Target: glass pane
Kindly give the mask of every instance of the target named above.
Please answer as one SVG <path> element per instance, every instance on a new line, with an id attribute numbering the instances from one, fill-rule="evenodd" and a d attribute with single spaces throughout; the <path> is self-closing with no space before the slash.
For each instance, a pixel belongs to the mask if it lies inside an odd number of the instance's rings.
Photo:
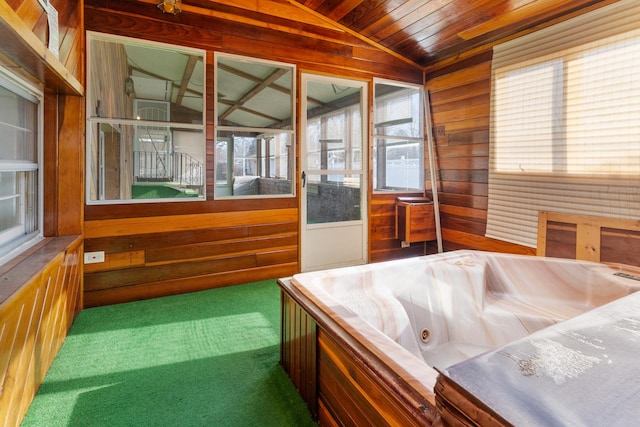
<path id="1" fill-rule="evenodd" d="M 291 176 L 292 164 L 293 159 L 290 133 L 241 132 L 219 131 L 216 140 L 216 197 L 243 196 L 291 195 L 293 191 Z"/>
<path id="2" fill-rule="evenodd" d="M 375 135 L 379 135 L 413 137 L 419 138 L 422 134 L 422 100 L 421 96 L 422 92 L 420 88 L 378 83 L 375 86 L 375 102 L 374 131 Z"/>
<path id="3" fill-rule="evenodd" d="M 19 205 L 20 199 L 20 195 L 18 181 L 18 173 L 14 172 L 0 172 L 0 233 L 16 226 L 20 225 Z"/>
<path id="4" fill-rule="evenodd" d="M 87 90 L 87 114 L 90 128 L 87 140 L 87 201 L 141 201 L 149 199 L 204 200 L 205 194 L 206 144 L 203 119 L 205 91 L 205 54 L 202 50 L 100 34 L 89 34 Z"/>
<path id="5" fill-rule="evenodd" d="M 320 107 L 308 109 L 306 136 L 307 145 L 306 154 L 306 166 L 308 170 L 362 170 L 362 121 L 360 107 L 361 97 L 360 88 L 346 87 L 341 87 L 331 83 L 315 82 L 308 82 L 308 96 L 318 101 L 326 102 Z M 307 102 L 312 106 L 317 104 Z"/>
<path id="6" fill-rule="evenodd" d="M 293 130 L 293 67 L 264 61 L 218 55 L 217 60 L 216 74 L 217 80 L 217 101 L 218 125 L 225 126 L 282 129 Z"/>
<path id="7" fill-rule="evenodd" d="M 12 161 L 16 160 L 23 161 L 37 162 L 37 103 L 31 101 L 1 86 L 0 87 L 0 160 L 8 160 Z"/>
<path id="8" fill-rule="evenodd" d="M 375 190 L 413 190 L 421 188 L 423 172 L 422 161 L 423 150 L 421 142 L 415 141 L 409 141 L 397 139 L 388 139 L 376 138 L 374 148 L 374 185 Z"/>
<path id="9" fill-rule="evenodd" d="M 424 171 L 423 124 L 423 91 L 421 87 L 407 84 L 388 82 L 379 82 L 375 84 L 374 123 L 373 185 L 375 191 L 409 191 L 420 190 L 424 187 L 423 178 Z"/>
<path id="10" fill-rule="evenodd" d="M 108 200 L 197 198 L 203 198 L 205 189 L 205 158 L 202 145 L 205 138 L 201 130 L 183 129 L 169 126 L 127 125 L 118 126 L 107 123 L 98 123 L 92 126 L 91 149 L 92 154 L 90 176 L 90 192 L 91 200 Z"/>
<path id="11" fill-rule="evenodd" d="M 93 35 L 90 42 L 88 87 L 88 116 L 99 117 L 135 119 L 140 117 L 139 111 L 133 105 L 137 99 L 162 102 L 170 106 L 161 117 L 147 117 L 143 119 L 167 121 L 178 123 L 203 124 L 204 90 L 204 52 L 175 46 L 132 40 L 125 40 L 104 35 Z"/>
<path id="12" fill-rule="evenodd" d="M 360 205 L 361 197 L 361 176 L 354 174 L 347 175 L 343 174 L 337 174 L 333 175 L 308 175 L 306 183 L 307 193 L 307 220 L 308 224 L 361 220 L 362 216 L 362 210 Z"/>

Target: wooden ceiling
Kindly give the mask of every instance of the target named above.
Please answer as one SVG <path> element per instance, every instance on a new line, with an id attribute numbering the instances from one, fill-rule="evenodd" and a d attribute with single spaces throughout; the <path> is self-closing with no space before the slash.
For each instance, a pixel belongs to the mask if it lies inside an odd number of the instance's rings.
<path id="1" fill-rule="evenodd" d="M 438 61 L 458 57 L 461 52 L 473 53 L 520 34 L 535 30 L 611 3 L 616 0 L 251 0 L 183 0 L 183 10 L 229 20 L 235 20 L 244 24 L 256 25 L 303 35 L 314 34 L 319 37 L 332 38 L 331 32 L 337 30 L 357 37 L 366 43 L 380 48 L 395 55 L 399 58 L 420 67 L 427 67 Z M 148 3 L 155 0 L 140 0 Z"/>
<path id="2" fill-rule="evenodd" d="M 611 2 L 588 0 L 295 0 L 300 4 L 331 19 L 357 33 L 423 66 L 509 37 L 517 33 L 549 24 L 583 12 L 586 8 Z"/>

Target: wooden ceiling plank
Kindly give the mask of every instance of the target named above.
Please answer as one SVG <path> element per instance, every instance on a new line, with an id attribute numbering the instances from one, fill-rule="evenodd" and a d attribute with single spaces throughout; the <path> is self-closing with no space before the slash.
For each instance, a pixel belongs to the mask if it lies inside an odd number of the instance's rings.
<path id="1" fill-rule="evenodd" d="M 302 9 L 290 3 L 270 0 L 255 0 L 251 1 L 243 0 L 209 0 L 213 3 L 218 3 L 238 8 L 257 12 L 278 17 L 285 17 L 294 21 L 332 29 L 334 29 L 331 23 L 312 14 L 307 13 Z"/>
<path id="2" fill-rule="evenodd" d="M 433 10 L 429 15 L 428 20 L 423 20 L 404 28 L 403 32 L 394 34 L 383 41 L 385 45 L 396 50 L 404 51 L 405 48 L 417 42 L 421 48 L 428 52 L 435 52 L 443 45 L 449 46 L 461 42 L 457 35 L 461 28 L 480 23 L 490 19 L 496 7 L 506 8 L 504 0 L 476 0 L 465 5 L 457 1 L 449 2 L 441 8 Z"/>
<path id="3" fill-rule="evenodd" d="M 430 25 L 434 22 L 432 15 L 455 0 L 432 0 L 422 5 L 418 3 L 417 8 L 407 10 L 405 16 L 399 16 L 401 12 L 393 13 L 395 17 L 392 24 L 386 25 L 371 36 L 373 40 L 381 41 L 397 33 L 403 33 L 410 34 L 407 28 L 414 26 L 420 28 L 424 25 Z"/>
<path id="4" fill-rule="evenodd" d="M 539 15 L 550 12 L 557 9 L 561 6 L 557 0 L 540 0 L 523 5 L 520 7 L 494 17 L 491 19 L 473 27 L 459 32 L 458 36 L 464 40 L 467 40 L 487 34 L 501 28 L 515 23 L 534 18 Z"/>
<path id="5" fill-rule="evenodd" d="M 341 24 L 331 20 L 328 18 L 311 9 L 310 9 L 294 0 L 286 0 L 297 6 L 303 8 L 309 12 L 318 15 L 322 19 L 332 22 L 341 29 L 359 39 L 372 46 L 377 48 L 386 53 L 399 59 L 408 64 L 418 68 L 422 69 L 421 65 L 406 57 L 384 46 Z"/>
<path id="6" fill-rule="evenodd" d="M 324 2 L 324 0 L 301 0 L 300 3 L 312 9 L 317 10 Z"/>
<path id="7" fill-rule="evenodd" d="M 341 19 L 341 23 L 346 26 L 365 35 L 364 30 L 371 25 L 373 25 L 380 20 L 385 18 L 388 14 L 388 12 L 394 10 L 403 4 L 408 0 L 370 0 L 363 3 Z"/>
<path id="8" fill-rule="evenodd" d="M 338 7 L 333 8 L 326 16 L 331 19 L 337 22 L 354 9 L 364 2 L 364 0 L 341 0 Z"/>
<path id="9" fill-rule="evenodd" d="M 236 22 L 267 29 L 281 31 L 289 34 L 315 38 L 320 37 L 318 34 L 307 30 L 301 29 L 298 22 L 305 22 L 309 23 L 309 19 L 298 21 L 294 20 L 292 16 L 276 10 L 269 15 L 276 17 L 286 17 L 291 23 L 291 25 L 278 24 L 259 19 L 249 17 L 240 13 L 230 13 L 202 7 L 185 4 L 183 3 L 182 8 L 183 12 L 187 12 L 231 22 Z M 332 30 L 342 34 L 345 30 L 330 25 L 326 19 L 321 25 L 313 24 L 314 26 Z M 152 4 L 156 4 L 158 0 L 136 0 L 142 3 Z M 246 8 L 246 3 L 240 3 L 244 6 L 241 10 L 255 10 Z M 228 4 L 227 2 L 221 2 L 210 0 L 217 3 Z"/>

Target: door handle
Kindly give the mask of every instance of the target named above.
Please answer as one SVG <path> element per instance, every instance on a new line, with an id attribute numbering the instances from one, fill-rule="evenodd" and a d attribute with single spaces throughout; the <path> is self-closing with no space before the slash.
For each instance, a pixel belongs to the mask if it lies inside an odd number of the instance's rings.
<path id="1" fill-rule="evenodd" d="M 304 188 L 306 183 L 306 174 L 303 170 L 301 175 L 302 183 L 302 188 Z"/>

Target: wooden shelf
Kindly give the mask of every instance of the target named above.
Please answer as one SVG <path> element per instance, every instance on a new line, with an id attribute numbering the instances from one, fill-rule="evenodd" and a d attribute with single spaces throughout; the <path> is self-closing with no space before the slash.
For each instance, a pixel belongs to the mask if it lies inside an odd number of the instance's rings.
<path id="1" fill-rule="evenodd" d="M 17 67 L 21 68 L 41 81 L 49 88 L 53 88 L 56 92 L 71 95 L 84 96 L 84 87 L 29 29 L 5 0 L 0 0 L 0 32 L 3 38 L 0 42 L 0 51 L 6 59 L 8 59 Z"/>

